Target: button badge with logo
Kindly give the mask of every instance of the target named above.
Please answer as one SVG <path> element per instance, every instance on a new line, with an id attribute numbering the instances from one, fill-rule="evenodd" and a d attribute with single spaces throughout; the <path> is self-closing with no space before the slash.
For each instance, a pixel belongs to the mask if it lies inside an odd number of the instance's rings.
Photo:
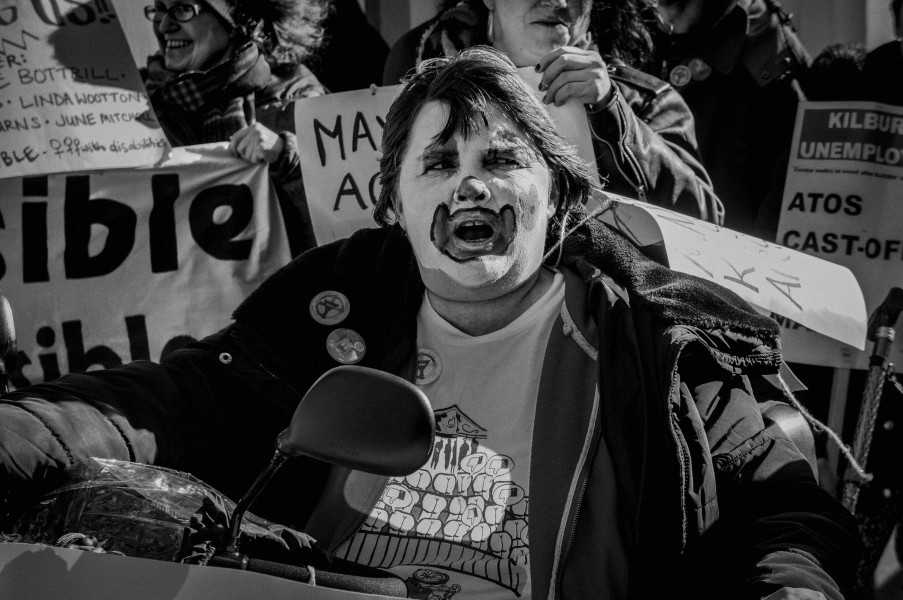
<path id="1" fill-rule="evenodd" d="M 688 84 L 692 80 L 692 75 L 689 67 L 682 64 L 676 66 L 670 71 L 669 82 L 676 87 L 682 87 Z"/>
<path id="2" fill-rule="evenodd" d="M 418 385 L 427 385 L 435 381 L 441 374 L 442 370 L 442 366 L 440 358 L 434 351 L 420 348 L 417 352 L 415 367 L 415 372 L 414 383 Z"/>
<path id="3" fill-rule="evenodd" d="M 309 311 L 312 318 L 319 323 L 326 325 L 334 325 L 339 323 L 345 319 L 350 311 L 350 304 L 346 296 L 341 293 L 336 291 L 329 290 L 317 294 L 311 301 L 309 305 Z"/>
<path id="4" fill-rule="evenodd" d="M 366 352 L 366 345 L 362 337 L 356 331 L 349 329 L 336 329 L 329 334 L 326 341 L 327 350 L 331 357 L 343 364 L 354 364 L 362 360 Z"/>
<path id="5" fill-rule="evenodd" d="M 707 63 L 701 59 L 697 58 L 694 58 L 689 61 L 687 65 L 690 71 L 692 79 L 696 81 L 701 81 L 708 78 L 712 71 L 712 67 Z"/>

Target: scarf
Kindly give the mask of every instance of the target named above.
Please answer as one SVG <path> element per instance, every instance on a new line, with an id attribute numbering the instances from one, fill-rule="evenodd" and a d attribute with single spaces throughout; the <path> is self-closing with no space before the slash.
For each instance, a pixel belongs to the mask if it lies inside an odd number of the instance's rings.
<path id="1" fill-rule="evenodd" d="M 178 73 L 166 69 L 162 57 L 158 54 L 149 57 L 145 84 L 153 107 L 172 144 L 176 146 L 224 141 L 237 131 L 253 121 L 254 94 L 267 86 L 271 79 L 270 67 L 253 42 L 248 42 L 237 50 L 232 58 L 207 70 Z"/>

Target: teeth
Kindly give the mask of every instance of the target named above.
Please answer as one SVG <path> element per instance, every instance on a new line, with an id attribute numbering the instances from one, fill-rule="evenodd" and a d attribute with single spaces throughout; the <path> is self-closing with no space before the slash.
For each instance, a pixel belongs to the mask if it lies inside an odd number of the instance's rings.
<path id="1" fill-rule="evenodd" d="M 166 45 L 167 49 L 176 48 L 181 48 L 187 46 L 190 42 L 183 40 L 167 40 Z"/>

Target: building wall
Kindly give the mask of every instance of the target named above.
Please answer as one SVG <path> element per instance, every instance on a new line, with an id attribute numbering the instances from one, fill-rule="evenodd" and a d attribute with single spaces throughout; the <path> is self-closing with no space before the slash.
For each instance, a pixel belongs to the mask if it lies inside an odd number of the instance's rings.
<path id="1" fill-rule="evenodd" d="M 813 57 L 825 47 L 834 43 L 863 43 L 868 50 L 894 38 L 890 7 L 890 0 L 782 0 L 781 4 L 788 13 L 792 13 L 794 22 L 798 29 L 798 34 Z"/>

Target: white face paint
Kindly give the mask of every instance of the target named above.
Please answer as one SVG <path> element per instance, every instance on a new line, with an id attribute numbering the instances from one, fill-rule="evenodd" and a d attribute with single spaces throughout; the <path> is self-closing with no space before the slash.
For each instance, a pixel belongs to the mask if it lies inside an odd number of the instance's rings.
<path id="1" fill-rule="evenodd" d="M 513 290 L 528 280 L 541 266 L 548 220 L 554 212 L 550 175 L 535 146 L 505 113 L 491 106 L 487 113 L 489 127 L 472 133 L 466 140 L 458 131 L 444 144 L 437 143 L 436 138 L 447 122 L 447 108 L 440 103 L 430 102 L 421 109 L 413 124 L 408 149 L 401 165 L 396 212 L 409 237 L 426 287 L 443 298 L 468 301 L 495 298 Z"/>

